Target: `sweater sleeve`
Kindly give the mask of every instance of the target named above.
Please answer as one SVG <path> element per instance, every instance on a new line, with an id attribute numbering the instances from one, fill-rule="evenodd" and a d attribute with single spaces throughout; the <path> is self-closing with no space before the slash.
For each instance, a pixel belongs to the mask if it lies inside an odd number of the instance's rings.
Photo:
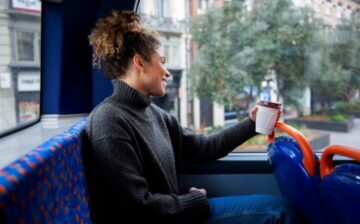
<path id="1" fill-rule="evenodd" d="M 255 131 L 255 122 L 248 117 L 240 121 L 236 124 L 232 126 L 217 133 L 208 136 L 197 134 L 192 130 L 187 128 L 181 127 L 182 143 L 183 146 L 182 149 L 184 159 L 196 161 L 200 161 L 213 160 L 218 159 L 225 156 L 235 148 L 257 134 Z"/>
<path id="2" fill-rule="evenodd" d="M 159 217 L 188 217 L 208 212 L 208 201 L 205 195 L 197 191 L 182 195 L 170 194 L 163 194 L 156 192 L 151 192 L 147 181 L 145 177 L 143 164 L 139 155 L 128 140 L 117 137 L 109 137 L 93 143 L 93 149 L 96 162 L 104 172 L 104 178 L 113 193 L 115 192 L 114 198 L 120 203 L 125 201 L 128 209 L 137 211 L 137 214 L 150 214 Z"/>

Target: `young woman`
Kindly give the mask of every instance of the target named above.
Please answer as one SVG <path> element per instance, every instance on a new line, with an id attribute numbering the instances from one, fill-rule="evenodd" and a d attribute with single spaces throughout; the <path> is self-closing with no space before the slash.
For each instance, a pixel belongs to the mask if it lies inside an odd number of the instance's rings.
<path id="1" fill-rule="evenodd" d="M 166 60 L 159 50 L 160 44 L 154 32 L 143 27 L 140 23 L 140 17 L 132 11 L 113 11 L 110 15 L 99 20 L 89 36 L 90 44 L 93 48 L 94 63 L 104 69 L 106 78 L 113 80 L 113 94 L 96 107 L 89 116 L 86 130 L 90 145 L 89 155 L 91 180 L 89 186 L 95 213 L 95 220 L 99 223 L 142 223 L 146 221 L 152 223 L 195 223 L 223 221 L 227 223 L 294 223 L 291 213 L 282 199 L 272 196 L 247 196 L 227 197 L 208 199 L 206 189 L 192 187 L 186 194 L 180 194 L 178 186 L 178 171 L 183 160 L 200 161 L 216 160 L 226 155 L 236 147 L 255 135 L 255 120 L 257 108 L 252 109 L 250 115 L 232 127 L 210 136 L 196 135 L 192 130 L 181 127 L 177 120 L 166 112 L 151 103 L 150 96 L 164 96 L 166 88 L 166 81 L 171 75 L 164 65 Z"/>

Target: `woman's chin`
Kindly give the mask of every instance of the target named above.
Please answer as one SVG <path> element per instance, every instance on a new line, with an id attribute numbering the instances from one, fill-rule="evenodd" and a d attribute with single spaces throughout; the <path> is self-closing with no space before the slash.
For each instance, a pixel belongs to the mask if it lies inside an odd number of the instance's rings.
<path id="1" fill-rule="evenodd" d="M 153 96 L 160 97 L 164 96 L 166 92 L 164 91 L 166 90 L 160 90 L 162 91 L 158 91 L 151 94 Z"/>
<path id="2" fill-rule="evenodd" d="M 157 96 L 162 97 L 165 95 L 165 91 L 162 92 L 162 93 Z"/>

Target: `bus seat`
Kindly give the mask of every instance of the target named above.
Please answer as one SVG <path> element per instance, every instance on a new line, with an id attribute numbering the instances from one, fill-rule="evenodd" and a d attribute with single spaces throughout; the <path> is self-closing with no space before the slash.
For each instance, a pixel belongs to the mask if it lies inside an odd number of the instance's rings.
<path id="1" fill-rule="evenodd" d="M 85 177 L 82 156 L 84 144 L 85 128 L 86 118 L 73 126 L 68 130 L 50 139 L 4 168 L 0 172 L 0 223 L 91 223 L 90 212 L 89 199 Z"/>
<path id="2" fill-rule="evenodd" d="M 321 181 L 320 190 L 325 209 L 326 209 L 329 216 L 330 223 L 358 223 L 360 219 L 360 164 L 345 163 L 337 166 L 333 170 L 332 159 L 333 155 L 338 154 L 352 158 L 360 162 L 360 150 L 344 146 L 332 145 L 325 149 L 321 158 L 321 163 L 320 161 L 322 181 Z"/>
<path id="3" fill-rule="evenodd" d="M 289 202 L 300 217 L 302 223 L 327 223 L 324 219 L 324 214 L 320 199 L 319 186 L 320 175 L 311 176 L 306 170 L 302 162 L 303 160 L 303 156 L 298 143 L 293 138 L 286 136 L 282 136 L 276 138 L 268 147 L 268 153 L 270 162 L 276 179 L 282 194 Z"/>

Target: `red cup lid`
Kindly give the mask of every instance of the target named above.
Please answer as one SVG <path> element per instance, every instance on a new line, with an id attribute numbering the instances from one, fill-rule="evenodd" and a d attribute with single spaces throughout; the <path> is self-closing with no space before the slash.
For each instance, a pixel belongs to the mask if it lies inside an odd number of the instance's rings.
<path id="1" fill-rule="evenodd" d="M 277 109 L 281 107 L 281 103 L 275 102 L 273 102 L 261 100 L 258 102 L 258 105 L 268 107 L 275 108 Z"/>

